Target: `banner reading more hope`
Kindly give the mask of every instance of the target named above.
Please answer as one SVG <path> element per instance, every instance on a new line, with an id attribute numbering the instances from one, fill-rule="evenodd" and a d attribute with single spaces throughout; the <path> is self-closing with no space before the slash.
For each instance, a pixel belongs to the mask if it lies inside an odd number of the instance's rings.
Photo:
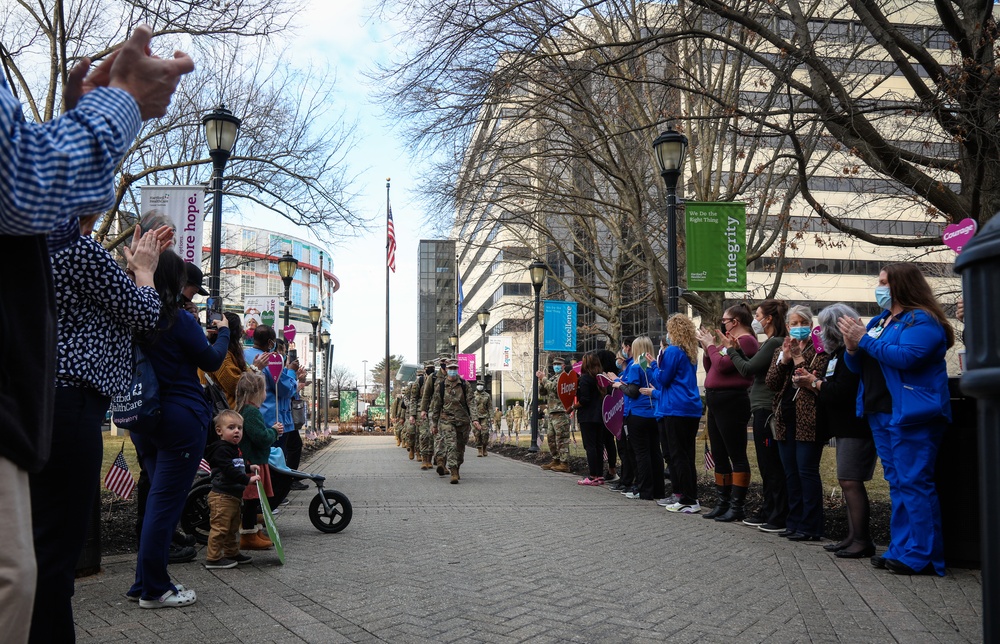
<path id="1" fill-rule="evenodd" d="M 687 289 L 705 291 L 746 292 L 746 221 L 745 204 L 738 202 L 685 202 Z"/>
<path id="2" fill-rule="evenodd" d="M 185 262 L 189 262 L 200 268 L 202 264 L 203 246 L 204 200 L 205 190 L 203 186 L 175 186 L 145 185 L 141 188 L 141 215 L 140 224 L 143 232 L 156 229 L 164 225 L 170 226 L 174 231 L 174 249 Z"/>

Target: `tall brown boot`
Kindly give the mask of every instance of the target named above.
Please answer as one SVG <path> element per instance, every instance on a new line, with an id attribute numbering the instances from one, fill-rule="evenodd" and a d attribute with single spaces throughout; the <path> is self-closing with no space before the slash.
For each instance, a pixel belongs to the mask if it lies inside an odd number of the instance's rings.
<path id="1" fill-rule="evenodd" d="M 488 455 L 488 447 L 486 446 L 482 447 L 483 457 L 487 457 Z"/>
<path id="2" fill-rule="evenodd" d="M 460 479 L 459 472 L 459 467 L 457 465 L 451 468 L 451 473 L 450 484 L 458 484 Z"/>
<path id="3" fill-rule="evenodd" d="M 441 476 L 447 475 L 450 473 L 446 466 L 445 460 L 443 456 L 438 456 L 436 460 L 437 467 L 436 468 L 437 473 Z"/>
<path id="4" fill-rule="evenodd" d="M 399 437 L 396 438 L 397 442 L 397 446 L 400 446 L 401 444 L 401 438 Z"/>
<path id="5" fill-rule="evenodd" d="M 433 466 L 430 461 L 430 456 L 424 455 L 426 456 L 422 456 L 422 460 L 421 469 L 424 470 L 432 469 Z"/>
<path id="6" fill-rule="evenodd" d="M 411 446 L 408 451 L 408 456 L 409 460 L 413 460 L 415 457 L 415 449 Z"/>
<path id="7" fill-rule="evenodd" d="M 477 447 L 477 457 L 482 457 L 483 455 L 483 448 L 481 447 Z"/>

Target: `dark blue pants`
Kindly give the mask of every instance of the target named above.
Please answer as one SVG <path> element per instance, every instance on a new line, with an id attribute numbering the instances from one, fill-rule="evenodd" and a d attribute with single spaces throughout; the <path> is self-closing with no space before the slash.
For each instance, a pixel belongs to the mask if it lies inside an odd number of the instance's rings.
<path id="1" fill-rule="evenodd" d="M 95 511 L 103 452 L 101 425 L 111 400 L 91 389 L 60 387 L 55 389 L 55 400 L 52 449 L 50 459 L 40 473 L 30 474 L 30 487 L 34 545 L 38 574 L 30 634 L 30 642 L 74 642 L 75 634 L 71 600 L 74 593 L 75 568 L 84 545 L 91 512 Z"/>
<path id="2" fill-rule="evenodd" d="M 183 406 L 166 401 L 161 401 L 163 415 L 160 427 L 156 432 L 146 435 L 131 435 L 142 465 L 151 480 L 142 527 L 136 569 L 135 582 L 129 591 L 130 596 L 141 593 L 142 598 L 155 599 L 176 588 L 171 582 L 167 570 L 170 543 L 202 456 L 205 443 L 206 427 L 199 415 Z"/>
<path id="3" fill-rule="evenodd" d="M 897 560 L 919 572 L 930 564 L 938 575 L 945 575 L 941 516 L 934 471 L 939 448 L 945 428 L 945 423 L 920 426 L 893 427 L 889 423 L 891 416 L 887 414 L 869 414 L 867 418 L 871 427 L 878 455 L 882 463 L 885 477 L 889 484 L 892 510 L 890 523 L 891 541 L 884 558 Z"/>
<path id="4" fill-rule="evenodd" d="M 812 441 L 789 440 L 777 441 L 785 475 L 788 503 L 788 513 L 785 528 L 811 536 L 822 536 L 824 531 L 823 504 L 823 491 L 819 468 L 820 461 L 825 443 Z"/>

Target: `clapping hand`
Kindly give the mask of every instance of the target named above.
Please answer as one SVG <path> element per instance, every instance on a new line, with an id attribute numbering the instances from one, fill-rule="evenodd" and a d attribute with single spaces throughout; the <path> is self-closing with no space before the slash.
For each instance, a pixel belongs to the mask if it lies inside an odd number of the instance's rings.
<path id="1" fill-rule="evenodd" d="M 654 390 L 654 388 L 650 387 L 640 387 L 638 392 L 642 395 L 646 395 L 647 396 L 651 395 Z"/>
<path id="2" fill-rule="evenodd" d="M 866 332 L 865 327 L 861 322 L 860 318 L 854 319 L 847 316 L 843 316 L 838 319 L 837 324 L 838 328 L 842 333 L 847 350 L 852 352 L 857 350 L 861 339 Z"/>
<path id="3" fill-rule="evenodd" d="M 715 338 L 711 332 L 702 327 L 696 332 L 696 338 L 703 348 L 706 349 L 711 346 L 715 346 L 716 342 Z"/>
<path id="4" fill-rule="evenodd" d="M 133 233 L 131 248 L 127 245 L 123 246 L 123 250 L 127 263 L 127 270 L 133 274 L 137 281 L 141 280 L 151 285 L 153 274 L 157 266 L 160 252 L 159 243 L 156 233 L 142 234 L 140 227 L 136 226 Z"/>
<path id="5" fill-rule="evenodd" d="M 270 354 L 262 352 L 255 357 L 253 361 L 253 366 L 260 370 L 264 370 L 268 365 L 269 356 Z"/>

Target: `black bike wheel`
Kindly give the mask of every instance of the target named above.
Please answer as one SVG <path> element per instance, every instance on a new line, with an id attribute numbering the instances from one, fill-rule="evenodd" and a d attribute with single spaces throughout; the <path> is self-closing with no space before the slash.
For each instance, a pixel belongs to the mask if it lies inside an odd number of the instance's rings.
<path id="1" fill-rule="evenodd" d="M 208 495 L 211 490 L 211 485 L 206 483 L 195 487 L 190 491 L 187 497 L 181 519 L 181 525 L 185 533 L 193 535 L 199 544 L 207 544 L 210 530 L 210 509 L 208 503 Z"/>
<path id="2" fill-rule="evenodd" d="M 323 490 L 322 494 L 328 499 L 332 507 L 328 514 L 319 493 L 312 500 L 309 507 L 309 517 L 314 526 L 323 533 L 336 533 L 342 531 L 350 523 L 353 511 L 349 499 L 343 494 L 335 490 Z"/>

